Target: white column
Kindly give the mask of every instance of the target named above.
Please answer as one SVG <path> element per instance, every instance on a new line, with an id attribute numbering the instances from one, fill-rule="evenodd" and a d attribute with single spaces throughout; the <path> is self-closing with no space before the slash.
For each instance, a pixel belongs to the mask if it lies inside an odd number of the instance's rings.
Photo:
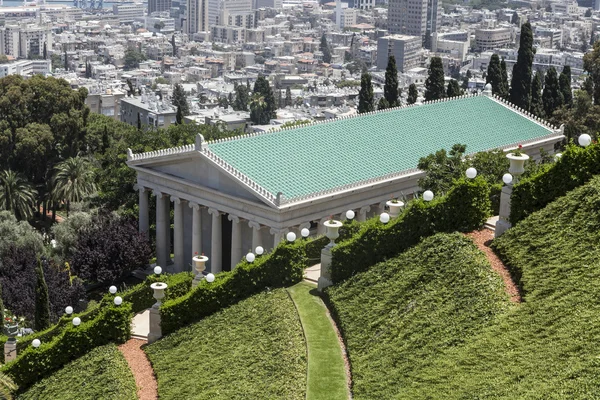
<path id="1" fill-rule="evenodd" d="M 239 217 L 229 214 L 228 218 L 232 223 L 231 251 L 231 267 L 232 269 L 241 261 L 242 257 L 242 231 Z"/>
<path id="2" fill-rule="evenodd" d="M 211 250 L 210 269 L 213 274 L 218 273 L 222 271 L 222 232 L 221 215 L 219 211 L 210 207 L 208 211 L 212 216 L 211 246 Z"/>
<path id="3" fill-rule="evenodd" d="M 289 230 L 290 229 L 278 229 L 272 228 L 271 227 L 270 232 L 273 236 L 273 248 L 274 250 L 277 246 L 283 239 L 286 234 Z"/>
<path id="4" fill-rule="evenodd" d="M 144 234 L 147 239 L 149 239 L 149 209 L 148 190 L 143 187 L 138 187 L 139 197 L 139 232 Z"/>
<path id="5" fill-rule="evenodd" d="M 200 256 L 202 253 L 201 245 L 202 241 L 202 237 L 201 216 L 201 209 L 198 203 L 189 202 L 189 207 L 193 209 L 192 224 L 192 253 L 189 257 L 193 257 L 196 253 Z"/>
<path id="6" fill-rule="evenodd" d="M 174 203 L 174 257 L 175 263 L 174 270 L 178 272 L 184 271 L 186 266 L 186 258 L 184 252 L 184 233 L 183 208 L 185 201 L 173 196 L 169 199 Z"/>
<path id="7" fill-rule="evenodd" d="M 361 207 L 360 209 L 357 216 L 357 220 L 358 222 L 362 222 L 366 221 L 367 217 L 367 213 L 371 210 L 371 206 Z"/>
<path id="8" fill-rule="evenodd" d="M 170 204 L 168 195 L 161 192 L 155 192 L 156 200 L 156 264 L 160 266 L 164 269 L 167 267 L 170 255 L 169 242 L 169 232 L 170 228 L 169 213 Z"/>
<path id="9" fill-rule="evenodd" d="M 252 252 L 254 252 L 256 248 L 257 247 L 262 245 L 261 235 L 260 233 L 261 225 L 258 223 L 253 221 L 249 221 L 249 226 L 253 229 L 252 234 Z"/>

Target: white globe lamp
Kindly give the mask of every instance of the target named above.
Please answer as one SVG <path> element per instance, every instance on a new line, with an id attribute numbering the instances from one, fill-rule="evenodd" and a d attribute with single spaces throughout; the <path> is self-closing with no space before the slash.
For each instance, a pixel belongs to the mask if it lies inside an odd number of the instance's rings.
<path id="1" fill-rule="evenodd" d="M 511 183 L 512 183 L 513 179 L 512 175 L 509 173 L 507 173 L 503 175 L 502 179 L 505 184 L 508 185 Z"/>
<path id="2" fill-rule="evenodd" d="M 303 228 L 301 231 L 301 235 L 303 238 L 307 238 L 309 236 L 310 232 L 308 228 Z"/>
<path id="3" fill-rule="evenodd" d="M 215 278 L 215 275 L 211 273 L 209 273 L 208 275 L 207 273 L 206 280 L 209 284 L 210 283 L 214 282 Z"/>
<path id="4" fill-rule="evenodd" d="M 162 273 L 162 268 L 160 266 L 156 266 L 154 269 L 154 274 L 159 275 Z"/>
<path id="5" fill-rule="evenodd" d="M 387 213 L 382 213 L 380 216 L 380 222 L 384 223 L 382 224 L 387 224 L 389 222 L 390 218 L 389 214 Z"/>
<path id="6" fill-rule="evenodd" d="M 466 170 L 466 174 L 467 178 L 472 179 L 474 179 L 477 175 L 477 171 L 475 168 L 471 167 Z"/>
<path id="7" fill-rule="evenodd" d="M 255 253 L 258 255 L 262 255 L 264 252 L 264 248 L 261 246 L 257 246 L 255 250 Z"/>
<path id="8" fill-rule="evenodd" d="M 255 261 L 255 255 L 251 252 L 249 252 L 245 257 L 247 262 L 251 263 Z"/>
<path id="9" fill-rule="evenodd" d="M 65 313 L 69 315 L 71 315 L 73 312 L 73 308 L 71 306 L 67 306 L 65 309 Z"/>
<path id="10" fill-rule="evenodd" d="M 32 342 L 32 346 L 35 348 L 37 348 L 41 345 L 41 341 L 38 339 L 34 339 Z"/>
<path id="11" fill-rule="evenodd" d="M 423 194 L 423 200 L 427 201 L 428 202 L 432 200 L 433 200 L 434 196 L 433 192 L 429 190 L 426 190 Z"/>
<path id="12" fill-rule="evenodd" d="M 590 145 L 592 140 L 590 135 L 588 134 L 582 134 L 581 136 L 580 134 L 578 141 L 581 146 L 586 147 Z"/>
<path id="13" fill-rule="evenodd" d="M 292 242 L 296 240 L 296 234 L 294 232 L 290 232 L 286 234 L 287 241 Z"/>
<path id="14" fill-rule="evenodd" d="M 122 299 L 120 296 L 116 296 L 114 300 L 114 304 L 118 306 L 121 305 L 123 300 Z"/>
<path id="15" fill-rule="evenodd" d="M 110 286 L 109 291 L 112 294 L 116 294 L 117 290 L 117 287 L 113 285 L 114 286 Z"/>
<path id="16" fill-rule="evenodd" d="M 352 210 L 348 210 L 346 213 L 346 218 L 349 220 L 351 220 L 355 218 L 355 212 Z"/>
<path id="17" fill-rule="evenodd" d="M 74 317 L 76 318 L 73 318 L 72 322 L 74 326 L 79 326 L 81 323 L 81 319 L 78 317 Z"/>

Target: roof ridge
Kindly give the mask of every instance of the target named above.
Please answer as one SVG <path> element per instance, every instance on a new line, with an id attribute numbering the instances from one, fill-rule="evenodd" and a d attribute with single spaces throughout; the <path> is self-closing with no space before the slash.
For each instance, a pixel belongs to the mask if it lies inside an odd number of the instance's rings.
<path id="1" fill-rule="evenodd" d="M 504 98 L 497 95 L 498 94 L 493 94 L 490 99 L 500 104 L 514 112 L 519 114 L 529 120 L 539 125 L 554 131 L 558 130 L 559 128 L 551 124 L 547 121 L 535 115 L 529 111 L 515 105 L 509 101 Z"/>

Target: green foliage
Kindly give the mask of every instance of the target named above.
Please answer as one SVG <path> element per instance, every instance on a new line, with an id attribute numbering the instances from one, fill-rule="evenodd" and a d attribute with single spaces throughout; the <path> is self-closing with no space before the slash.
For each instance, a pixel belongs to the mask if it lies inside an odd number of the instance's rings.
<path id="1" fill-rule="evenodd" d="M 114 344 L 98 347 L 82 357 L 68 364 L 62 369 L 36 383 L 29 389 L 19 396 L 19 400 L 35 400 L 42 399 L 65 400 L 95 400 L 99 399 L 132 400 L 137 400 L 137 390 L 134 378 L 124 357 Z"/>
<path id="2" fill-rule="evenodd" d="M 545 83 L 543 91 L 542 97 L 544 108 L 545 113 L 547 117 L 553 117 L 554 111 L 560 107 L 564 104 L 564 99 L 559 83 L 558 75 L 554 67 L 550 67 L 545 76 Z"/>
<path id="3" fill-rule="evenodd" d="M 448 398 L 453 395 L 452 391 L 439 391 L 420 396 L 406 394 L 409 388 L 435 380 L 435 376 L 423 376 L 422 370 L 438 358 L 443 358 L 445 352 L 462 345 L 481 330 L 493 323 L 496 316 L 505 311 L 508 306 L 501 279 L 490 267 L 485 257 L 468 238 L 457 233 L 433 235 L 397 257 L 374 266 L 368 270 L 326 290 L 332 313 L 337 321 L 345 342 L 352 370 L 353 386 L 353 399 L 402 399 Z"/>
<path id="4" fill-rule="evenodd" d="M 212 400 L 227 399 L 305 399 L 306 387 L 306 349 L 301 326 L 294 306 L 284 288 L 260 293 L 208 317 L 202 321 L 182 329 L 145 348 L 158 379 L 159 397 L 167 399 L 208 399 Z"/>
<path id="5" fill-rule="evenodd" d="M 395 57 L 391 55 L 388 60 L 388 63 L 385 74 L 384 97 L 387 102 L 388 106 L 387 108 L 392 108 L 400 106 L 399 99 L 401 93 L 398 87 L 398 74 Z"/>
<path id="6" fill-rule="evenodd" d="M 385 97 L 381 97 L 378 103 L 377 110 L 384 110 L 390 108 L 390 106 Z"/>
<path id="7" fill-rule="evenodd" d="M 591 79 L 591 83 L 593 83 L 593 97 L 594 105 L 600 105 L 600 41 L 596 41 L 593 46 L 593 50 L 585 54 L 583 59 L 584 63 L 584 70 L 590 74 Z"/>
<path id="8" fill-rule="evenodd" d="M 35 208 L 35 200 L 37 192 L 29 182 L 20 174 L 9 169 L 0 172 L 0 210 L 5 210 L 9 211 L 19 219 L 27 219 L 31 217 Z"/>
<path id="9" fill-rule="evenodd" d="M 173 92 L 172 103 L 175 108 L 182 111 L 180 112 L 185 116 L 190 114 L 189 107 L 187 101 L 187 97 L 183 88 L 181 84 L 175 84 Z"/>
<path id="10" fill-rule="evenodd" d="M 323 54 L 323 62 L 328 64 L 331 63 L 331 58 L 332 58 L 331 54 L 331 50 L 326 37 L 324 33 L 321 38 L 319 49 Z"/>
<path id="11" fill-rule="evenodd" d="M 530 23 L 526 22 L 521 26 L 520 43 L 517 60 L 513 68 L 512 80 L 509 99 L 511 103 L 524 109 L 529 109 L 531 100 L 532 66 L 534 56 L 533 39 L 533 35 Z"/>
<path id="12" fill-rule="evenodd" d="M 42 266 L 42 261 L 38 258 L 35 271 L 36 275 L 35 296 L 35 316 L 34 320 L 35 326 L 35 330 L 38 331 L 44 330 L 50 326 L 50 307 L 48 289 L 44 276 L 44 272 Z"/>
<path id="13" fill-rule="evenodd" d="M 497 54 L 493 54 L 490 59 L 487 70 L 486 80 L 486 84 L 489 83 L 492 85 L 492 93 L 501 96 L 505 95 L 504 88 L 502 78 L 502 69 L 500 63 L 500 59 Z"/>
<path id="14" fill-rule="evenodd" d="M 68 217 L 70 203 L 83 201 L 93 194 L 96 190 L 95 179 L 95 174 L 90 160 L 79 156 L 69 158 L 56 165 L 54 175 L 52 179 L 53 188 L 52 197 L 56 200 L 66 201 L 67 205 L 67 215 Z"/>
<path id="15" fill-rule="evenodd" d="M 331 269 L 333 282 L 338 283 L 358 273 L 366 270 L 376 263 L 395 256 L 418 243 L 422 238 L 441 232 L 468 231 L 481 227 L 490 214 L 490 192 L 489 185 L 479 177 L 473 180 L 459 180 L 447 195 L 438 197 L 429 202 L 419 199 L 410 202 L 400 216 L 385 225 L 379 222 L 379 218 L 373 218 L 361 226 L 359 231 L 347 240 L 341 241 L 332 249 L 332 262 Z"/>
<path id="16" fill-rule="evenodd" d="M 545 113 L 543 100 L 542 95 L 542 90 L 543 86 L 542 79 L 543 74 L 537 70 L 534 76 L 532 85 L 531 90 L 531 98 L 530 107 L 529 111 L 538 117 L 542 118 L 545 117 Z"/>
<path id="17" fill-rule="evenodd" d="M 453 79 L 451 79 L 448 84 L 446 95 L 448 97 L 455 97 L 460 96 L 464 93 L 463 92 L 459 85 L 457 80 Z"/>
<path id="18" fill-rule="evenodd" d="M 570 107 L 573 105 L 573 96 L 571 86 L 571 70 L 570 66 L 566 65 L 560 75 L 559 80 L 560 90 L 562 94 L 564 100 L 564 104 Z"/>
<path id="19" fill-rule="evenodd" d="M 130 70 L 139 68 L 139 63 L 146 60 L 146 56 L 142 52 L 135 50 L 128 50 L 125 52 L 124 63 L 124 70 Z"/>
<path id="20" fill-rule="evenodd" d="M 260 75 L 257 79 L 254 86 L 253 93 L 250 104 L 250 115 L 251 119 L 254 124 L 265 125 L 269 123 L 272 118 L 276 118 L 276 111 L 277 107 L 274 95 L 268 81 L 264 76 Z"/>
<path id="21" fill-rule="evenodd" d="M 364 72 L 361 77 L 361 88 L 359 92 L 358 113 L 365 113 L 370 112 L 375 110 L 374 102 L 374 96 L 372 82 L 372 77 L 368 72 Z"/>
<path id="22" fill-rule="evenodd" d="M 234 101 L 232 105 L 233 109 L 237 111 L 248 111 L 249 95 L 248 88 L 244 85 L 238 85 L 235 90 L 236 93 Z"/>
<path id="23" fill-rule="evenodd" d="M 526 178 L 521 179 L 513 188 L 511 199 L 511 210 L 510 221 L 514 225 L 536 211 L 544 208 L 550 203 L 570 191 L 586 183 L 595 175 L 600 174 L 600 145 L 594 143 L 586 148 L 571 145 L 567 147 L 560 159 L 546 168 L 541 169 L 538 173 Z"/>
<path id="24" fill-rule="evenodd" d="M 293 243 L 282 242 L 271 254 L 259 257 L 252 263 L 244 261 L 237 265 L 233 271 L 218 274 L 214 282 L 209 284 L 205 279 L 195 288 L 184 296 L 164 302 L 160 308 L 161 316 L 161 325 L 163 334 L 168 334 L 221 310 L 265 289 L 289 286 L 302 280 L 303 271 L 307 266 L 305 247 L 305 241 L 299 240 Z"/>
<path id="25" fill-rule="evenodd" d="M 119 306 L 104 307 L 93 320 L 83 322 L 77 327 L 72 325 L 65 328 L 61 335 L 56 337 L 50 342 L 44 343 L 38 348 L 29 347 L 19 353 L 17 359 L 3 366 L 0 371 L 9 374 L 22 389 L 26 388 L 72 361 L 80 357 L 95 348 L 112 342 L 123 343 L 131 336 L 131 304 L 125 302 Z"/>
<path id="26" fill-rule="evenodd" d="M 413 82 L 409 87 L 408 92 L 407 103 L 410 105 L 416 103 L 416 102 L 418 98 L 418 91 L 416 86 Z"/>
<path id="27" fill-rule="evenodd" d="M 506 62 L 504 58 L 503 57 L 500 63 L 502 81 L 501 90 L 499 93 L 499 95 L 504 97 L 508 97 L 509 91 L 509 87 Z"/>
<path id="28" fill-rule="evenodd" d="M 38 256 L 44 253 L 44 247 L 42 237 L 30 224 L 25 221 L 17 221 L 13 214 L 7 211 L 0 211 L 0 259 L 6 255 L 11 245 L 20 248 L 33 249 Z"/>
<path id="29" fill-rule="evenodd" d="M 438 100 L 444 98 L 446 94 L 445 88 L 444 71 L 442 61 L 440 57 L 432 57 L 429 67 L 428 77 L 425 83 L 425 101 Z"/>

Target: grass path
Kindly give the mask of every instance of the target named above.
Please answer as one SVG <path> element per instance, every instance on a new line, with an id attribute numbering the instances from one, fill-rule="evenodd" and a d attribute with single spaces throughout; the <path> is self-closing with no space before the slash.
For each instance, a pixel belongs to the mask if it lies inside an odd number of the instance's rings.
<path id="1" fill-rule="evenodd" d="M 304 332 L 307 345 L 308 357 L 307 390 L 306 400 L 347 400 L 349 396 L 345 364 L 337 334 L 327 313 L 327 309 L 318 295 L 316 286 L 306 282 L 302 282 L 288 289 L 288 290 L 296 306 Z"/>

